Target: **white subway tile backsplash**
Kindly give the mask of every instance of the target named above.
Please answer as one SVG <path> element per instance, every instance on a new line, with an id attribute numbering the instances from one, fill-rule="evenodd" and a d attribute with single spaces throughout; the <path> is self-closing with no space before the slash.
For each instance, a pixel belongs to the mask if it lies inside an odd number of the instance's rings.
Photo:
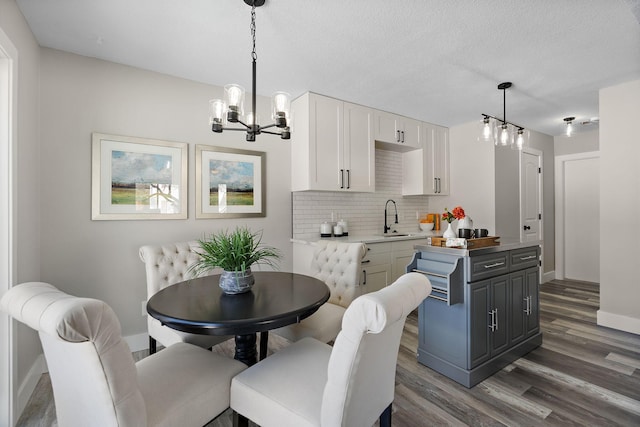
<path id="1" fill-rule="evenodd" d="M 401 196 L 402 188 L 402 154 L 385 150 L 376 150 L 375 156 L 376 178 L 376 193 L 321 192 L 313 191 L 293 193 L 292 213 L 293 217 L 293 237 L 300 239 L 314 239 L 319 237 L 320 224 L 326 221 L 336 221 L 343 219 L 347 221 L 350 235 L 371 235 L 383 233 L 385 203 L 389 199 L 394 200 L 397 204 L 399 224 L 393 224 L 395 216 L 393 204 L 389 203 L 387 223 L 396 231 L 405 233 L 419 231 L 418 220 L 415 213 L 425 214 L 428 210 L 429 196 L 415 196 L 405 197 Z"/>

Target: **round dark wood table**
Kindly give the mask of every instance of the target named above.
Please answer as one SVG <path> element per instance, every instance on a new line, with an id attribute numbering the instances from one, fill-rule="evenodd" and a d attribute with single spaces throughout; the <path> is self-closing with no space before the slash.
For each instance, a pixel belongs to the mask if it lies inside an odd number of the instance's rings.
<path id="1" fill-rule="evenodd" d="M 284 272 L 254 272 L 255 283 L 251 291 L 242 294 L 230 295 L 223 293 L 219 286 L 219 275 L 211 275 L 174 284 L 159 291 L 148 300 L 147 312 L 163 324 L 177 330 L 190 333 L 214 335 L 235 335 L 235 358 L 250 366 L 257 362 L 256 333 L 261 332 L 261 358 L 266 356 L 266 343 L 269 330 L 295 323 L 311 315 L 329 299 L 330 293 L 326 284 L 320 280 L 306 275 Z"/>

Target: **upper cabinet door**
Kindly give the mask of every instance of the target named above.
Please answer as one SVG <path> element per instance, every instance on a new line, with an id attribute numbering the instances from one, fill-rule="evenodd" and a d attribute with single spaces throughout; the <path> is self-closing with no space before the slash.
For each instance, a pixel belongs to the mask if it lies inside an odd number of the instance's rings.
<path id="1" fill-rule="evenodd" d="M 375 191 L 375 149 L 373 135 L 373 110 L 369 108 L 358 105 L 344 102 L 344 147 L 343 151 L 344 159 L 344 165 L 346 184 L 345 186 L 347 190 L 363 192 L 371 192 Z"/>
<path id="2" fill-rule="evenodd" d="M 417 120 L 401 117 L 400 119 L 402 124 L 401 129 L 401 143 L 407 146 L 409 146 L 417 149 L 421 148 L 422 136 L 422 122 Z"/>
<path id="3" fill-rule="evenodd" d="M 420 121 L 387 112 L 375 110 L 374 115 L 374 139 L 378 141 L 393 144 L 411 149 L 417 149 L 421 147 L 421 128 L 422 124 Z"/>
<path id="4" fill-rule="evenodd" d="M 306 93 L 292 102 L 292 110 L 295 117 L 293 124 L 291 143 L 292 179 L 291 183 L 292 191 L 319 190 L 339 190 L 343 178 L 340 172 L 343 160 L 342 154 L 343 146 L 343 102 L 335 99 L 311 93 Z"/>
<path id="5" fill-rule="evenodd" d="M 375 155 L 373 135 L 373 110 L 369 108 L 347 103 L 336 99 L 311 93 L 307 93 L 292 102 L 295 118 L 291 141 L 292 176 L 291 191 L 303 191 L 307 190 L 369 192 L 375 191 Z"/>
<path id="6" fill-rule="evenodd" d="M 381 111 L 376 110 L 374 114 L 374 139 L 378 141 L 393 143 L 400 143 L 400 133 L 397 124 L 397 115 Z"/>

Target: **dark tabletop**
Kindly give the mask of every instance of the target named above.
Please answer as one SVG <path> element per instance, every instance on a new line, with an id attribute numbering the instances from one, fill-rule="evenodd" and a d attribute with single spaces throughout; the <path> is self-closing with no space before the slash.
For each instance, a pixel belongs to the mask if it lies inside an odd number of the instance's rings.
<path id="1" fill-rule="evenodd" d="M 293 273 L 281 272 L 254 272 L 255 283 L 251 291 L 242 294 L 232 295 L 224 294 L 219 286 L 219 275 L 215 275 L 194 279 L 168 286 L 151 297 L 146 305 L 148 313 L 165 325 L 184 332 L 213 335 L 242 335 L 265 331 L 294 323 L 312 314 L 329 299 L 330 293 L 326 283 L 312 277 Z"/>

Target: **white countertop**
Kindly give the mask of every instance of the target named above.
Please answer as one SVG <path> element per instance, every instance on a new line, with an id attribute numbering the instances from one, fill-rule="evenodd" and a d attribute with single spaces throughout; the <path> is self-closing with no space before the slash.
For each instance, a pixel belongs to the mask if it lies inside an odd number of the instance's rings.
<path id="1" fill-rule="evenodd" d="M 388 233 L 385 238 L 384 234 L 374 235 L 360 235 L 341 237 L 321 238 L 321 237 L 306 239 L 291 239 L 291 242 L 301 244 L 316 244 L 314 243 L 321 240 L 325 241 L 348 242 L 377 243 L 404 240 L 412 240 L 425 239 L 436 236 L 441 236 L 443 231 L 433 231 L 429 232 L 401 233 Z"/>

